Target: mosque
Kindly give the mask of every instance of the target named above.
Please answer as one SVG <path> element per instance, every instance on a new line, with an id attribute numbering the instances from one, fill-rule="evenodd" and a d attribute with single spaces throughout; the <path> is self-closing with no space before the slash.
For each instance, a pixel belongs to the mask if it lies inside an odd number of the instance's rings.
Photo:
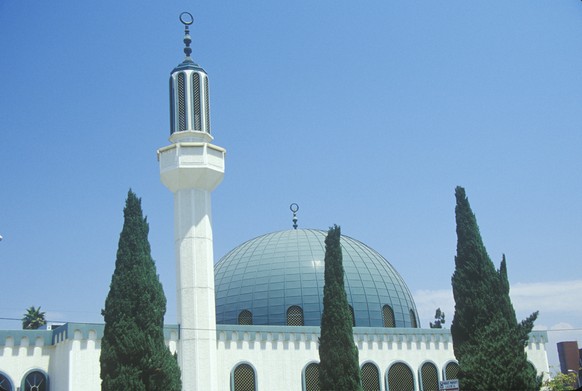
<path id="1" fill-rule="evenodd" d="M 295 223 L 291 229 L 267 234 L 251 239 L 235 248 L 215 264 L 213 254 L 211 208 L 211 192 L 223 180 L 226 150 L 212 143 L 209 100 L 208 75 L 191 57 L 189 26 L 192 22 L 191 15 L 184 13 L 180 18 L 185 27 L 185 60 L 170 72 L 171 144 L 157 150 L 162 183 L 174 194 L 178 325 L 165 327 L 164 333 L 169 349 L 177 354 L 182 373 L 183 390 L 277 391 L 281 390 L 318 391 L 319 354 L 318 350 L 324 279 L 325 230 L 299 229 Z M 381 254 L 354 238 L 342 236 L 341 241 L 344 262 L 346 291 L 353 321 L 354 340 L 358 349 L 364 390 L 389 391 L 439 391 L 439 381 L 455 379 L 458 371 L 449 329 L 422 329 L 414 300 L 405 282 L 395 269 Z M 100 391 L 100 346 L 104 325 L 67 323 L 58 327 L 41 330 L 0 330 L 0 391 Z M 529 363 L 540 373 L 549 373 L 546 349 L 547 332 L 533 331 L 526 348 Z"/>

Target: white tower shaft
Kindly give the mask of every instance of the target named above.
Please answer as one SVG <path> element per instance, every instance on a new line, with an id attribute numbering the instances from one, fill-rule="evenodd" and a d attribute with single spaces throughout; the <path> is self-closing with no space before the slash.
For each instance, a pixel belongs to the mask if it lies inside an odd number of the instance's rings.
<path id="1" fill-rule="evenodd" d="M 182 372 L 183 391 L 203 390 L 216 390 L 217 363 L 216 350 L 216 329 L 212 229 L 210 192 L 205 190 L 191 189 L 184 189 L 174 192 L 175 230 L 175 242 L 177 277 L 178 317 L 180 325 L 179 361 Z"/>

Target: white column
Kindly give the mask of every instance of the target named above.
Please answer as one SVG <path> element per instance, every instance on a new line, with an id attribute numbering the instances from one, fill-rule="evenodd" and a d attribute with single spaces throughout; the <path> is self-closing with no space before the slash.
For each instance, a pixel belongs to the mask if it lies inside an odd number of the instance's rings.
<path id="1" fill-rule="evenodd" d="M 180 336 L 178 354 L 182 374 L 183 390 L 188 391 L 216 390 L 217 384 L 216 330 L 213 251 L 211 216 L 211 199 L 209 191 L 196 189 L 185 189 L 174 192 L 175 243 L 177 276 L 178 317 L 180 326 Z"/>

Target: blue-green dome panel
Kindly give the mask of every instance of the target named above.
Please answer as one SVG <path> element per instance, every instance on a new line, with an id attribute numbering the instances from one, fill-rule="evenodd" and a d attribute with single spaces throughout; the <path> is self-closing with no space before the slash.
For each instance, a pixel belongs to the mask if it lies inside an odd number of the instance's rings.
<path id="1" fill-rule="evenodd" d="M 292 306 L 301 306 L 306 326 L 319 326 L 323 307 L 324 265 L 326 231 L 299 229 L 270 233 L 248 241 L 232 250 L 215 265 L 216 313 L 218 324 L 237 324 L 240 311 L 247 310 L 252 313 L 252 323 L 256 325 L 287 325 L 287 309 Z M 411 309 L 419 325 L 416 308 L 411 294 L 402 278 L 389 262 L 378 253 L 361 242 L 343 235 L 341 240 L 347 299 L 354 311 L 356 327 L 383 327 L 382 307 L 387 304 L 393 309 L 396 327 L 412 327 L 410 313 Z"/>

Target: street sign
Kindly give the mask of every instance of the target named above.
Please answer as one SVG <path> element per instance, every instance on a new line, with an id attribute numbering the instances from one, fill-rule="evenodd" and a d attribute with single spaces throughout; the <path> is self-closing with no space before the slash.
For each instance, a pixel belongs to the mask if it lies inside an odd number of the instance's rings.
<path id="1" fill-rule="evenodd" d="M 439 391 L 459 391 L 459 383 L 458 379 L 450 379 L 452 380 L 439 381 Z"/>

